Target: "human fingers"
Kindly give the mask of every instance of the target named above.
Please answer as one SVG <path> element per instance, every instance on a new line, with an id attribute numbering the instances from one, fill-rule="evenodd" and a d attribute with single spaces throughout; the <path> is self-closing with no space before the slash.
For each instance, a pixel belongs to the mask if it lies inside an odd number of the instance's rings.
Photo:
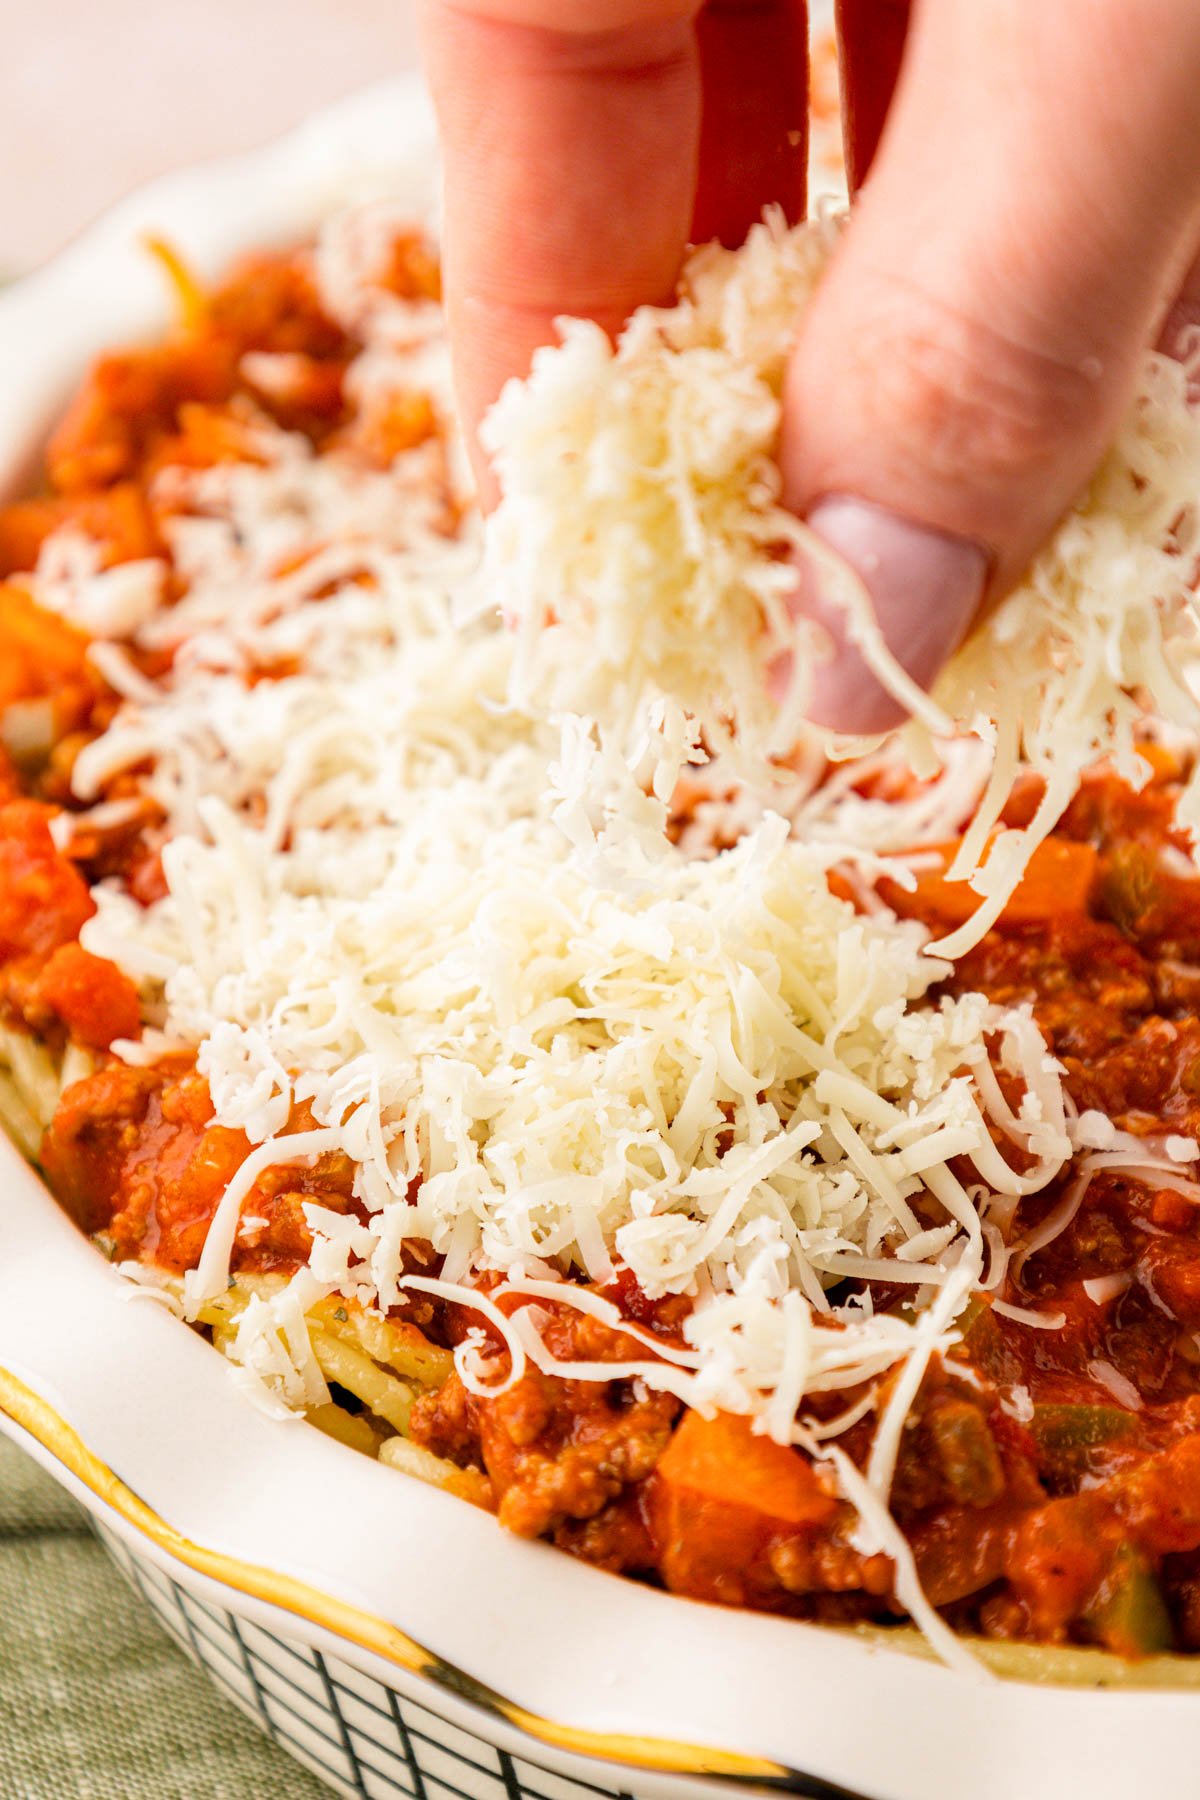
<path id="1" fill-rule="evenodd" d="M 1168 0 L 1056 0 L 917 0 L 891 118 L 848 232 L 799 336 L 787 379 L 782 457 L 787 502 L 833 543 L 864 578 L 889 645 L 916 679 L 927 685 L 962 637 L 982 600 L 1010 586 L 1088 478 L 1130 398 L 1141 355 L 1158 330 L 1200 235 L 1200 110 L 1193 101 L 1200 70 L 1200 10 Z M 820 718 L 845 729 L 874 730 L 894 721 L 895 707 L 844 643 L 820 682 Z"/>
<path id="2" fill-rule="evenodd" d="M 701 105 L 700 66 L 694 23 L 700 0 L 423 0 L 421 19 L 424 58 L 439 117 L 445 168 L 444 248 L 446 300 L 460 411 L 473 454 L 477 423 L 509 375 L 526 372 L 533 349 L 553 338 L 553 319 L 562 313 L 590 317 L 615 331 L 638 303 L 669 299 L 687 240 L 695 200 Z M 476 452 L 476 467 L 485 497 L 492 492 L 487 472 Z"/>

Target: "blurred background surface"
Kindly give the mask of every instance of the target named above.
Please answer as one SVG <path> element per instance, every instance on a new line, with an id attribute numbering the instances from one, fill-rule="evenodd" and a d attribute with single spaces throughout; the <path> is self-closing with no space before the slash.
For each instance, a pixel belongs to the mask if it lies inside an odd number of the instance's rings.
<path id="1" fill-rule="evenodd" d="M 4 4 L 4 54 L 0 61 L 0 276 L 16 274 L 43 260 L 117 197 L 139 182 L 190 161 L 260 143 L 327 102 L 416 61 L 412 0 L 37 0 L 37 4 Z"/>

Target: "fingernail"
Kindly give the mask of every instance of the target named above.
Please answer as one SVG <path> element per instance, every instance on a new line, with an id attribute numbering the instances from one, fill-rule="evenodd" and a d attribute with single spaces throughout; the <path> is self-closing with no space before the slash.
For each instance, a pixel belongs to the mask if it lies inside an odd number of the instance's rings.
<path id="1" fill-rule="evenodd" d="M 886 508 L 850 496 L 832 495 L 820 500 L 808 516 L 808 525 L 848 563 L 867 587 L 885 641 L 903 668 L 921 686 L 927 689 L 964 638 L 982 600 L 989 562 L 980 545 L 908 520 Z M 801 571 L 795 609 L 825 626 L 834 642 L 833 656 L 816 671 L 808 714 L 814 723 L 849 733 L 870 735 L 892 728 L 906 717 L 903 709 L 878 682 L 847 635 L 844 609 L 818 592 L 812 568 Z"/>

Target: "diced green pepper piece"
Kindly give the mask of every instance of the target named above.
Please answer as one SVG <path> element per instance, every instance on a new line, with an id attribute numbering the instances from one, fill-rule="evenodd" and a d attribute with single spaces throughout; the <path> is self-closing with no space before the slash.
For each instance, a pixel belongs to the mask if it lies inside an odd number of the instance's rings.
<path id="1" fill-rule="evenodd" d="M 952 1359 L 965 1361 L 976 1370 L 1002 1386 L 1022 1380 L 1022 1366 L 1005 1343 L 991 1305 L 974 1297 L 959 1317 L 960 1342 L 951 1353 Z"/>
<path id="2" fill-rule="evenodd" d="M 1003 1492 L 1005 1480 L 1002 1464 L 985 1416 L 978 1407 L 962 1400 L 948 1400 L 930 1407 L 928 1423 L 941 1472 L 951 1495 L 959 1504 L 978 1507 L 992 1504 Z"/>
<path id="3" fill-rule="evenodd" d="M 1161 897 L 1161 878 L 1157 856 L 1145 846 L 1131 841 L 1116 845 L 1107 853 L 1099 888 L 1099 895 L 1102 906 L 1114 923 L 1129 936 L 1135 939 L 1150 926 Z"/>
<path id="4" fill-rule="evenodd" d="M 1058 1477 L 1077 1479 L 1089 1471 L 1094 1454 L 1131 1438 L 1137 1430 L 1135 1417 L 1121 1408 L 1083 1404 L 1052 1404 L 1036 1405 L 1030 1429 L 1038 1448 L 1039 1460 L 1047 1473 Z"/>
<path id="5" fill-rule="evenodd" d="M 1170 1650 L 1175 1642 L 1172 1625 L 1159 1581 L 1136 1550 L 1126 1546 L 1119 1551 L 1097 1598 L 1088 1610 L 1085 1621 L 1096 1641 L 1120 1656 L 1132 1659 Z"/>

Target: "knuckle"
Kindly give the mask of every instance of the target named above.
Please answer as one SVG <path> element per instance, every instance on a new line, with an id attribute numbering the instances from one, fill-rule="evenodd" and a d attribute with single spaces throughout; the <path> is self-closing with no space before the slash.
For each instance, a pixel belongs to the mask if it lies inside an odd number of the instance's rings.
<path id="1" fill-rule="evenodd" d="M 877 431 L 904 434 L 914 451 L 940 476 L 968 472 L 976 479 L 1026 484 L 1053 470 L 1078 442 L 1091 439 L 1104 420 L 1105 397 L 1095 371 L 1082 359 L 1075 364 L 1009 334 L 977 312 L 957 309 L 918 289 L 893 284 L 878 298 L 873 317 L 861 341 L 865 360 L 865 404 Z"/>

